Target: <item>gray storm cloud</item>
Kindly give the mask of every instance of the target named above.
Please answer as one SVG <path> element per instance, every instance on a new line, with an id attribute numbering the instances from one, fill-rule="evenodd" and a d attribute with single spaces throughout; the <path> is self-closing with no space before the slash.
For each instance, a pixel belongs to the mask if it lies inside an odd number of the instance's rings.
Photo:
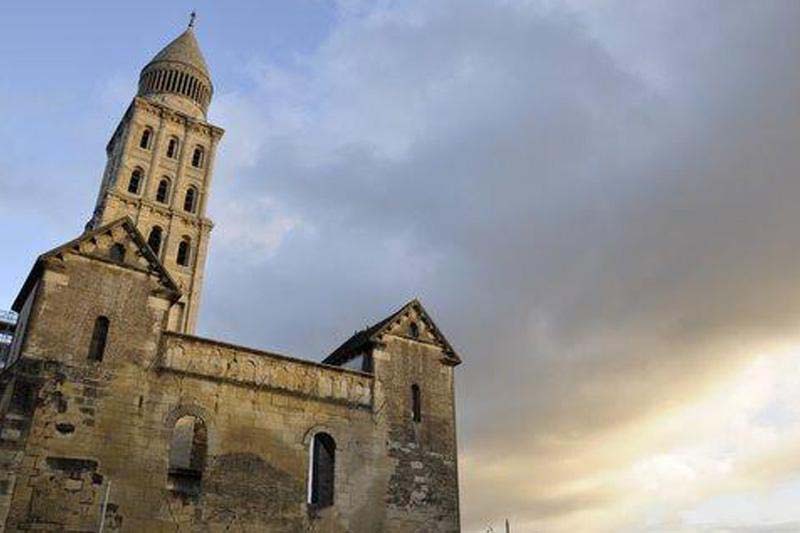
<path id="1" fill-rule="evenodd" d="M 236 177 L 218 181 L 214 211 L 222 216 L 209 278 L 205 325 L 216 334 L 236 332 L 251 342 L 317 358 L 348 334 L 414 295 L 420 295 L 464 354 L 459 383 L 461 435 L 464 451 L 488 462 L 507 453 L 526 463 L 530 479 L 542 482 L 581 440 L 651 415 L 666 403 L 683 401 L 734 369 L 765 339 L 794 336 L 800 310 L 798 211 L 798 103 L 800 48 L 794 25 L 800 14 L 797 3 L 666 3 L 623 16 L 625 4 L 607 4 L 601 14 L 510 3 L 459 2 L 372 9 L 341 21 L 324 46 L 292 68 L 261 63 L 253 67 L 260 91 L 225 94 L 216 111 L 229 130 L 219 169 Z M 599 492 L 557 499 L 471 486 L 465 471 L 469 520 L 484 519 L 499 506 L 516 515 L 543 517 L 594 506 L 623 495 Z M 238 233 L 226 238 L 225 224 L 260 224 L 275 231 L 266 248 Z M 238 154 L 239 140 L 249 149 Z"/>

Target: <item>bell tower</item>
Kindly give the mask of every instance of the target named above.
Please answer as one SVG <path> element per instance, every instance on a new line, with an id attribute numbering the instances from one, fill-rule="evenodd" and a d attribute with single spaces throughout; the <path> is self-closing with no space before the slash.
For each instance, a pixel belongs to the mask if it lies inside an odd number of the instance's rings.
<path id="1" fill-rule="evenodd" d="M 207 201 L 211 184 L 215 152 L 224 130 L 207 121 L 207 110 L 213 94 L 212 78 L 194 35 L 194 12 L 188 28 L 158 53 L 141 71 L 137 93 L 107 145 L 107 161 L 90 227 L 99 227 L 127 215 L 131 218 L 150 246 L 182 290 L 183 296 L 169 318 L 169 330 L 191 333 L 195 330 L 212 221 L 206 216 Z"/>

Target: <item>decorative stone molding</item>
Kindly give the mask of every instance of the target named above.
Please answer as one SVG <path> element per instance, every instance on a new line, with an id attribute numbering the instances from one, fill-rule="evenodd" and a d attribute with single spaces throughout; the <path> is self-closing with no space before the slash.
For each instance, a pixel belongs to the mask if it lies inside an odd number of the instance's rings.
<path id="1" fill-rule="evenodd" d="M 241 386 L 279 391 L 294 396 L 320 401 L 346 404 L 353 407 L 370 409 L 372 405 L 373 376 L 362 372 L 307 361 L 172 332 L 165 332 L 162 337 L 158 364 L 160 370 L 189 376 L 199 379 L 217 381 Z"/>

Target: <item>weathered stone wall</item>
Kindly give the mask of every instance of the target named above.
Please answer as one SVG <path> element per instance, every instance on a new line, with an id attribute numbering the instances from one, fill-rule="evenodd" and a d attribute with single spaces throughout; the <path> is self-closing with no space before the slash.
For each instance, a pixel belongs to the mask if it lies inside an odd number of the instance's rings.
<path id="1" fill-rule="evenodd" d="M 163 331 L 171 303 L 162 293 L 158 281 L 147 271 L 69 252 L 46 265 L 32 310 L 21 359 L 3 375 L 0 411 L 0 465 L 10 473 L 0 480 L 0 520 L 7 502 L 7 531 L 27 529 L 95 531 L 107 493 L 106 531 L 157 531 L 458 531 L 452 367 L 441 363 L 440 347 L 390 335 L 375 355 L 375 376 L 193 337 Z M 207 429 L 208 446 L 201 491 L 195 496 L 173 491 L 168 483 L 169 451 L 175 422 L 184 414 L 200 418 Z M 307 504 L 310 441 L 322 430 L 336 441 L 334 506 L 317 511 Z M 108 346 L 100 363 L 86 359 L 94 320 L 100 314 L 110 319 Z M 415 382 L 423 389 L 423 420 L 415 423 L 410 418 L 408 389 Z M 33 395 L 13 402 L 7 398 L 16 393 Z"/>
<path id="2" fill-rule="evenodd" d="M 29 384 L 22 382 L 17 373 L 6 370 L 0 374 L 0 531 L 4 530 L 4 525 L 10 508 L 11 500 L 16 484 L 17 475 L 20 469 L 23 455 L 23 446 L 26 438 L 34 406 L 32 401 L 33 393 Z"/>
<path id="3" fill-rule="evenodd" d="M 349 525 L 359 518 L 353 505 L 368 498 L 372 468 L 380 451 L 373 437 L 370 411 L 325 401 L 317 402 L 282 393 L 260 391 L 252 387 L 173 374 L 151 375 L 145 382 L 137 371 L 118 367 L 113 370 L 102 368 L 104 364 L 68 365 L 53 364 L 37 367 L 39 381 L 44 384 L 38 391 L 38 404 L 25 449 L 23 464 L 8 523 L 10 529 L 34 526 L 92 531 L 98 522 L 104 494 L 107 489 L 115 523 L 127 531 L 221 530 L 227 527 L 247 531 L 301 531 L 317 527 L 332 531 L 369 531 Z M 169 449 L 174 422 L 185 413 L 203 418 L 208 427 L 208 457 L 199 498 L 170 492 L 167 481 Z M 337 505 L 318 519 L 310 519 L 306 501 L 309 437 L 318 429 L 331 434 L 337 442 Z"/>
<path id="4" fill-rule="evenodd" d="M 386 335 L 382 346 L 373 351 L 376 384 L 375 403 L 382 411 L 387 430 L 387 454 L 393 466 L 387 491 L 388 523 L 390 527 L 400 531 L 459 531 L 459 522 L 456 432 L 453 387 L 453 367 L 442 363 L 441 347 L 425 341 L 425 331 L 421 331 L 420 339 L 411 339 L 403 335 Z M 421 401 L 421 419 L 416 423 L 413 418 L 411 385 L 419 386 Z M 401 333 L 412 320 L 420 324 L 419 318 L 412 313 L 399 321 L 396 330 Z"/>
<path id="5" fill-rule="evenodd" d="M 79 531 L 91 531 L 96 529 L 104 476 L 100 471 L 100 455 L 123 452 L 124 446 L 112 447 L 111 435 L 126 434 L 127 417 L 118 411 L 97 412 L 98 402 L 117 375 L 134 372 L 129 379 L 139 380 L 156 353 L 158 335 L 170 302 L 161 295 L 162 288 L 157 277 L 137 265 L 141 260 L 131 249 L 126 257 L 129 264 L 115 264 L 89 256 L 68 252 L 46 260 L 37 290 L 31 292 L 35 299 L 22 346 L 22 357 L 6 372 L 12 379 L 13 396 L 32 398 L 8 404 L 1 414 L 0 447 L 20 455 L 14 470 L 15 483 L 7 524 L 8 531 L 34 526 L 51 530 L 62 527 Z M 101 315 L 109 318 L 111 323 L 104 360 L 98 363 L 87 361 L 89 343 L 96 318 Z M 88 254 L 105 255 L 112 244 L 111 236 L 101 235 L 94 241 L 81 244 Z M 120 241 L 132 246 L 121 228 L 115 232 Z M 97 420 L 109 420 L 105 425 L 99 425 Z"/>

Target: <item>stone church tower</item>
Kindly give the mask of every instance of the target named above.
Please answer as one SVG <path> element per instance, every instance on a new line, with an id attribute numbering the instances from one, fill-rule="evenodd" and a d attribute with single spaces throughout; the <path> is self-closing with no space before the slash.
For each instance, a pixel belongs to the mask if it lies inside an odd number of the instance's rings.
<path id="1" fill-rule="evenodd" d="M 214 155 L 223 131 L 205 119 L 214 88 L 191 27 L 150 60 L 141 73 L 138 91 L 107 146 L 108 159 L 94 213 L 83 234 L 38 256 L 12 306 L 19 316 L 6 364 L 0 371 L 0 531 L 207 532 L 224 531 L 297 533 L 457 532 L 460 528 L 456 433 L 455 370 L 462 360 L 416 298 L 312 361 L 194 335 L 211 223 L 206 214 Z"/>
<path id="2" fill-rule="evenodd" d="M 112 136 L 106 148 L 108 158 L 90 228 L 96 228 L 128 215 L 184 293 L 181 300 L 173 309 L 169 318 L 169 329 L 189 333 L 195 330 L 210 232 L 214 224 L 206 216 L 206 205 L 212 177 L 215 151 L 224 131 L 208 122 L 206 116 L 213 93 L 211 76 L 191 26 L 162 50 L 141 70 L 138 92 Z"/>

